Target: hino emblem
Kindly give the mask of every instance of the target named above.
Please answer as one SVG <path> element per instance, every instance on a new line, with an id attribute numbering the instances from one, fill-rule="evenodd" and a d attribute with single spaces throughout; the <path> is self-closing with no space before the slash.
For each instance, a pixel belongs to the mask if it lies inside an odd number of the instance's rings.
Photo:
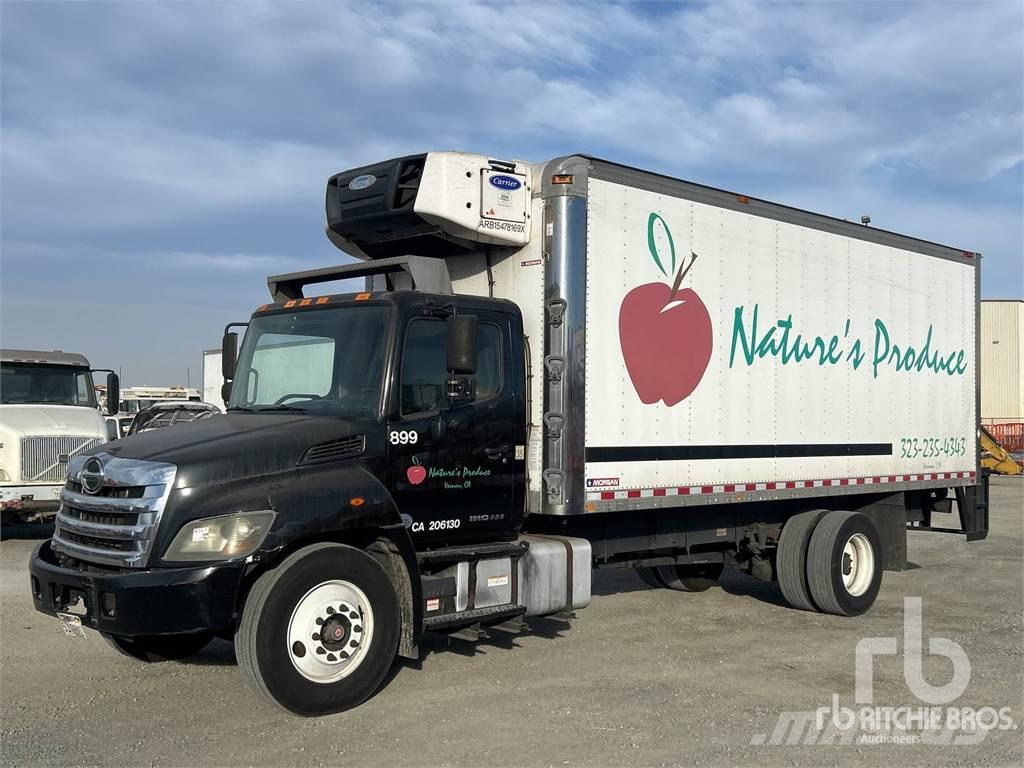
<path id="1" fill-rule="evenodd" d="M 104 472 L 102 464 L 99 459 L 93 457 L 86 462 L 79 474 L 82 488 L 87 494 L 94 495 L 102 489 L 104 480 Z"/>

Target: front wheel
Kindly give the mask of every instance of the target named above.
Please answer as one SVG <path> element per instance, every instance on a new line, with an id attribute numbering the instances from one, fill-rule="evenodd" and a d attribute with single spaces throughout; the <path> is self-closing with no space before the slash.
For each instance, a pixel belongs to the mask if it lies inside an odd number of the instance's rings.
<path id="1" fill-rule="evenodd" d="M 127 638 L 101 633 L 102 637 L 110 646 L 123 655 L 151 663 L 156 662 L 181 660 L 198 654 L 213 638 L 213 634 L 201 633 L 184 635 L 152 636 Z"/>
<path id="2" fill-rule="evenodd" d="M 314 716 L 347 710 L 360 704 L 376 690 L 395 659 L 400 626 L 398 601 L 387 573 L 372 557 L 350 546 L 324 543 L 310 546 L 288 557 L 280 566 L 258 578 L 246 601 L 235 639 L 237 660 L 243 673 L 256 688 L 273 703 L 298 715 Z"/>

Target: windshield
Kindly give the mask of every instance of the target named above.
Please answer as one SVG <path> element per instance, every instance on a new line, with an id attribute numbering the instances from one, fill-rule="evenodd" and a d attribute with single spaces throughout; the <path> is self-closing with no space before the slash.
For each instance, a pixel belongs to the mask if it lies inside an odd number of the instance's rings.
<path id="1" fill-rule="evenodd" d="M 51 404 L 96 407 L 96 402 L 91 372 L 83 367 L 20 363 L 3 363 L 0 367 L 0 401 L 4 404 Z"/>
<path id="2" fill-rule="evenodd" d="M 365 305 L 256 317 L 250 324 L 241 349 L 228 410 L 294 410 L 350 416 L 376 416 L 380 400 L 387 329 L 388 307 L 379 305 Z"/>

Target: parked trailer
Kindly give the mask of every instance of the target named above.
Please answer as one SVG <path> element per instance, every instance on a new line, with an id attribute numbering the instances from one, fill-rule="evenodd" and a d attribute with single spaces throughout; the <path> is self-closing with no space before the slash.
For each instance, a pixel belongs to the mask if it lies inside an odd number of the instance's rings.
<path id="1" fill-rule="evenodd" d="M 225 333 L 221 362 L 230 397 L 227 415 L 122 441 L 116 456 L 99 450 L 72 463 L 54 538 L 40 547 L 31 561 L 34 604 L 51 615 L 84 596 L 84 622 L 128 655 L 148 660 L 192 655 L 215 635 L 233 638 L 243 675 L 270 700 L 295 713 L 313 715 L 355 707 L 377 689 L 397 654 L 415 659 L 426 630 L 475 635 L 490 627 L 516 630 L 532 615 L 571 616 L 589 603 L 591 567 L 635 568 L 651 584 L 692 593 L 712 586 L 726 565 L 778 584 L 796 608 L 850 616 L 867 611 L 879 592 L 883 569 L 904 567 L 907 526 L 930 531 L 933 513 L 956 510 L 968 541 L 987 535 L 987 480 L 978 468 L 978 255 L 583 156 L 535 164 L 457 153 L 427 153 L 347 171 L 328 180 L 327 237 L 359 263 L 267 278 L 272 300 L 254 311 L 238 355 L 236 333 Z M 365 292 L 330 296 L 306 295 L 313 284 L 365 277 Z"/>

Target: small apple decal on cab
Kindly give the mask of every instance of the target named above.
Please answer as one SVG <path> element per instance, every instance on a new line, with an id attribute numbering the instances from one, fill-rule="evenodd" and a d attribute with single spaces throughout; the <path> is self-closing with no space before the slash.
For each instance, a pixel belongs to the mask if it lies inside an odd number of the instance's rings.
<path id="1" fill-rule="evenodd" d="M 659 270 L 667 277 L 675 270 L 673 285 L 662 282 L 647 283 L 631 290 L 624 298 L 619 311 L 619 336 L 625 366 L 640 400 L 647 405 L 662 401 L 668 406 L 674 406 L 693 393 L 706 371 L 712 353 L 712 326 L 708 310 L 696 292 L 689 288 L 681 289 L 682 282 L 698 257 L 692 250 L 688 265 L 679 264 L 677 270 L 674 242 L 667 223 L 659 214 L 652 212 L 648 220 L 648 249 Z M 669 248 L 671 263 L 670 270 L 666 270 L 659 253 L 657 235 L 659 223 Z"/>
<path id="2" fill-rule="evenodd" d="M 408 481 L 413 485 L 419 485 L 427 478 L 427 469 L 419 464 L 419 460 L 417 456 L 413 455 L 413 465 L 407 468 L 406 472 Z"/>

